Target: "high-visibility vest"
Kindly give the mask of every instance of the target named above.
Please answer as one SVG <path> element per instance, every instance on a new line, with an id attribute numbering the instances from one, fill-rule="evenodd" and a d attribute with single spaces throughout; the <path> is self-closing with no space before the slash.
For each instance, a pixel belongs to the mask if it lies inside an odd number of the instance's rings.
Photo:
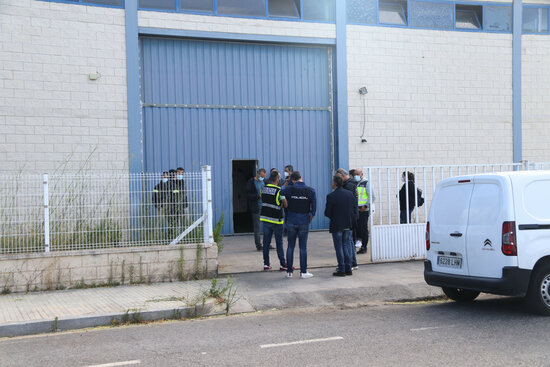
<path id="1" fill-rule="evenodd" d="M 358 199 L 358 206 L 366 206 L 368 202 L 369 197 L 368 192 L 366 186 L 366 181 L 364 185 L 361 185 L 361 184 L 357 187 Z"/>
<path id="2" fill-rule="evenodd" d="M 260 221 L 277 224 L 284 224 L 283 216 L 283 212 L 279 198 L 281 189 L 280 187 L 272 184 L 267 184 L 262 190 L 261 198 L 262 202 L 262 206 L 260 216 Z"/>

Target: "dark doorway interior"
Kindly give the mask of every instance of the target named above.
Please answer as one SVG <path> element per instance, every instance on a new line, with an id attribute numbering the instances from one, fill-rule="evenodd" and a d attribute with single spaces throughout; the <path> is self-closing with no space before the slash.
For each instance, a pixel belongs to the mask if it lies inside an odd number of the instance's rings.
<path id="1" fill-rule="evenodd" d="M 233 215 L 234 233 L 248 233 L 253 232 L 253 228 L 252 217 L 248 209 L 246 185 L 247 181 L 255 175 L 257 160 L 232 160 L 232 167 L 233 199 Z"/>

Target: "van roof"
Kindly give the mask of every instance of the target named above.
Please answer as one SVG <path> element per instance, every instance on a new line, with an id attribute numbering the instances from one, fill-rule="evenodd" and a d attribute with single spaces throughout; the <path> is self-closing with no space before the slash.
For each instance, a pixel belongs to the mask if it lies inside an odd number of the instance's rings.
<path id="1" fill-rule="evenodd" d="M 477 177 L 482 178 L 489 178 L 493 177 L 496 178 L 501 178 L 506 177 L 512 179 L 516 177 L 546 177 L 550 178 L 550 170 L 535 170 L 531 171 L 508 171 L 489 173 L 484 173 L 465 175 L 451 177 L 441 181 L 458 180 L 458 181 L 467 180 L 472 180 Z"/>

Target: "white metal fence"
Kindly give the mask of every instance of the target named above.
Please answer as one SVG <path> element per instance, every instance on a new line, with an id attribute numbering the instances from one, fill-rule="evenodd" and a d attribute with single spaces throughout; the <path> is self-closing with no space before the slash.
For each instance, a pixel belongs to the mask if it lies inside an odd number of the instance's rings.
<path id="1" fill-rule="evenodd" d="M 171 176 L 164 184 L 160 173 L 129 174 L 115 173 L 95 173 L 0 176 L 0 254 L 7 254 L 158 245 L 164 244 L 213 242 L 211 178 L 211 168 L 205 165 L 201 172 L 186 173 L 181 181 Z"/>
<path id="2" fill-rule="evenodd" d="M 372 212 L 369 220 L 371 241 L 371 255 L 374 262 L 382 261 L 416 259 L 425 258 L 425 225 L 434 191 L 439 181 L 449 177 L 471 174 L 522 170 L 550 168 L 550 163 L 524 163 L 469 165 L 439 165 L 406 167 L 402 166 L 372 167 L 365 167 L 363 171 L 368 173 L 370 197 L 374 192 L 376 199 L 373 207 L 377 209 Z M 411 180 L 401 180 L 404 171 L 415 175 L 410 189 Z M 403 189 L 401 199 L 404 205 L 400 207 L 399 191 Z M 424 200 L 423 206 L 418 206 L 420 195 Z M 406 214 L 410 211 L 410 217 Z"/>

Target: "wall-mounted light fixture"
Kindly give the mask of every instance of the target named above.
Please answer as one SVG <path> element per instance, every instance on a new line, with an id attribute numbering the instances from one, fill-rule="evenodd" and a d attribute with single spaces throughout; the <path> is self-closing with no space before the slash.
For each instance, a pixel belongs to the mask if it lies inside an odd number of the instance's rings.
<path id="1" fill-rule="evenodd" d="M 362 133 L 360 139 L 361 139 L 361 143 L 366 143 L 367 141 L 367 139 L 363 136 L 365 136 L 366 118 L 366 102 L 364 98 L 363 99 L 363 120 Z M 359 92 L 359 94 L 363 96 L 367 94 L 368 92 L 366 87 L 361 87 L 358 92 Z"/>
<path id="2" fill-rule="evenodd" d="M 92 73 L 88 75 L 89 80 L 93 81 L 98 80 L 101 76 L 101 74 L 100 73 L 96 71 L 96 73 Z"/>
<path id="3" fill-rule="evenodd" d="M 359 90 L 359 94 L 364 95 L 366 95 L 368 92 L 366 87 L 361 87 Z"/>

